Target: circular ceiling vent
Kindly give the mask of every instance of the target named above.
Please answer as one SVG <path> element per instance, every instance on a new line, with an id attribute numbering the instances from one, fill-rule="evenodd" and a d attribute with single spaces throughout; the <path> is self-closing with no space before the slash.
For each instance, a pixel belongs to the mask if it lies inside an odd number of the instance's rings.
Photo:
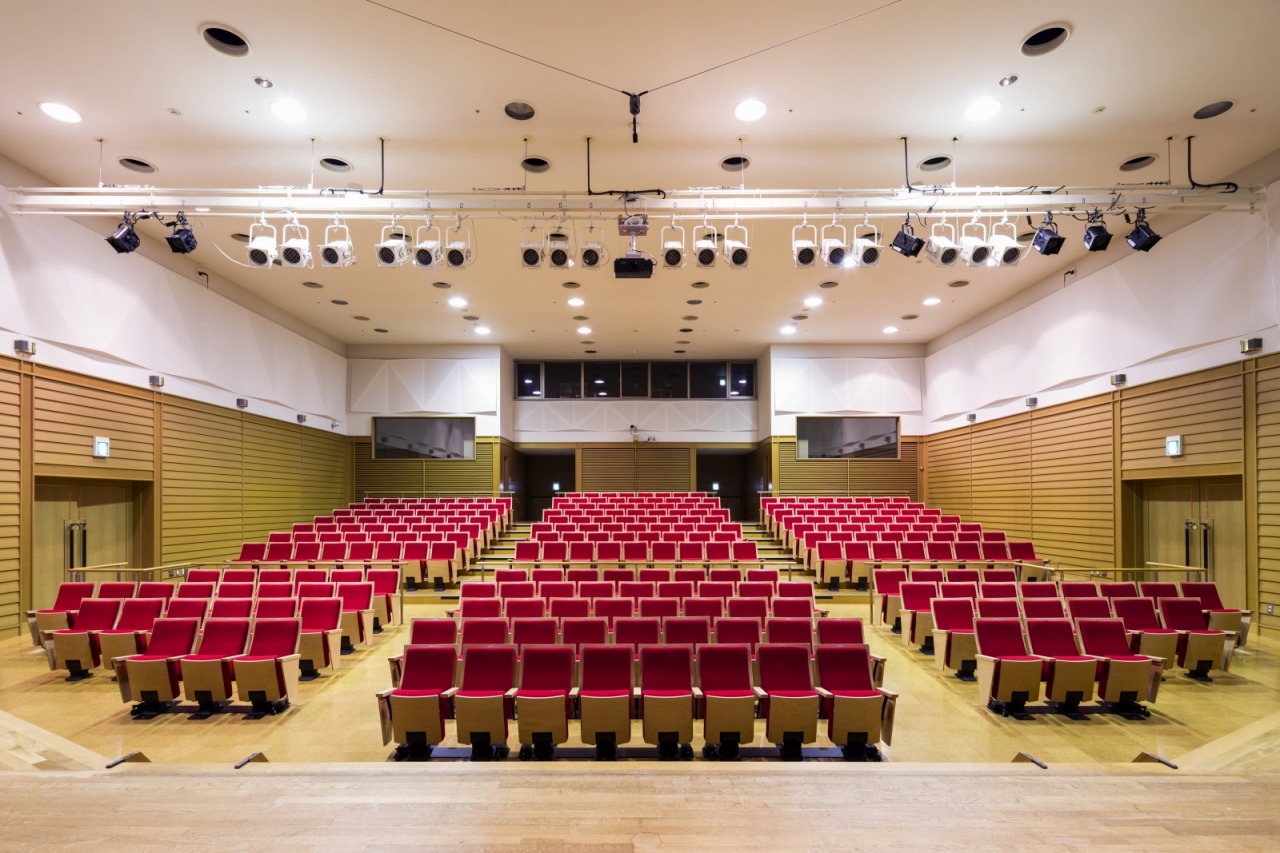
<path id="1" fill-rule="evenodd" d="M 1157 161 L 1157 155 L 1153 154 L 1143 154 L 1128 159 L 1119 165 L 1119 170 L 1127 172 L 1135 171 L 1148 167 Z"/>
<path id="2" fill-rule="evenodd" d="M 740 155 L 732 155 L 722 159 L 720 166 L 723 170 L 731 172 L 739 172 L 743 171 L 750 166 L 750 160 L 746 156 Z"/>
<path id="3" fill-rule="evenodd" d="M 332 172 L 341 173 L 351 172 L 352 168 L 352 164 L 348 161 L 344 159 L 336 157 L 322 157 L 319 162 L 322 168 Z"/>
<path id="4" fill-rule="evenodd" d="M 1233 100 L 1219 100 L 1206 105 L 1200 108 L 1193 113 L 1193 118 L 1200 120 L 1213 118 L 1221 115 L 1233 108 L 1236 102 Z"/>
<path id="5" fill-rule="evenodd" d="M 1026 37 L 1022 42 L 1020 50 L 1023 55 L 1030 57 L 1042 56 L 1062 46 L 1069 39 L 1071 32 L 1069 25 L 1065 23 L 1053 23 L 1039 28 Z"/>
<path id="6" fill-rule="evenodd" d="M 202 38 L 213 49 L 226 55 L 237 57 L 247 55 L 250 49 L 249 43 L 243 35 L 231 28 L 221 25 L 207 25 L 201 29 Z"/>
<path id="7" fill-rule="evenodd" d="M 522 101 L 516 100 L 507 103 L 504 107 L 504 112 L 509 118 L 519 121 L 526 121 L 532 119 L 536 113 L 535 109 L 530 103 Z"/>
<path id="8" fill-rule="evenodd" d="M 917 166 L 921 171 L 930 172 L 942 170 L 950 166 L 952 162 L 952 158 L 946 155 L 935 155 L 921 161 Z"/>
<path id="9" fill-rule="evenodd" d="M 119 164 L 126 169 L 136 172 L 146 174 L 155 173 L 157 170 L 155 166 L 147 161 L 133 157 L 123 157 L 118 160 Z"/>

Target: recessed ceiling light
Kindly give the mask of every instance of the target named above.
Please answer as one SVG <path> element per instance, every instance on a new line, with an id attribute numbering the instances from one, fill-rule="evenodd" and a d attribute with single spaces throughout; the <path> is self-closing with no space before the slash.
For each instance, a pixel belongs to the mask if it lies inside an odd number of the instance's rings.
<path id="1" fill-rule="evenodd" d="M 336 157 L 322 157 L 319 162 L 322 168 L 333 172 L 342 173 L 349 172 L 353 169 L 350 162 L 344 159 Z"/>
<path id="2" fill-rule="evenodd" d="M 432 282 L 432 286 L 439 289 L 451 289 L 451 284 L 441 281 Z"/>
<path id="3" fill-rule="evenodd" d="M 510 101 L 504 107 L 504 111 L 507 116 L 518 121 L 526 121 L 533 118 L 536 112 L 534 107 L 529 103 L 522 101 Z"/>
<path id="4" fill-rule="evenodd" d="M 741 155 L 731 155 L 721 160 L 720 167 L 726 171 L 735 172 L 743 171 L 750 166 L 750 159 Z"/>
<path id="5" fill-rule="evenodd" d="M 451 307 L 458 308 L 463 308 L 467 306 L 467 300 L 460 296 L 456 296 L 449 298 L 448 303 Z"/>
<path id="6" fill-rule="evenodd" d="M 333 305 L 344 306 L 349 304 L 348 301 L 339 299 L 334 299 L 330 301 Z"/>
<path id="7" fill-rule="evenodd" d="M 388 331 L 387 329 L 383 328 L 376 328 L 373 330 L 377 333 L 387 333 Z"/>
<path id="8" fill-rule="evenodd" d="M 693 332 L 695 330 L 685 327 L 687 328 L 681 328 L 677 331 L 682 334 L 688 334 Z"/>
<path id="9" fill-rule="evenodd" d="M 273 87 L 273 82 L 268 78 L 261 76 L 254 76 L 254 83 L 261 88 L 268 89 Z"/>
<path id="10" fill-rule="evenodd" d="M 576 282 L 568 281 L 563 283 L 562 282 L 562 287 L 568 289 L 578 289 L 581 285 Z"/>
<path id="11" fill-rule="evenodd" d="M 781 334 L 786 335 L 792 335 L 796 333 L 797 329 L 796 325 L 784 325 L 779 330 Z"/>
<path id="12" fill-rule="evenodd" d="M 53 102 L 39 102 L 39 108 L 48 116 L 56 120 L 67 123 L 78 123 L 82 121 L 82 116 L 75 110 L 65 105 Z"/>
<path id="13" fill-rule="evenodd" d="M 582 335 L 587 335 L 591 333 L 591 328 L 586 326 L 582 326 L 577 328 L 576 333 Z"/>
<path id="14" fill-rule="evenodd" d="M 241 232 L 237 232 L 230 235 L 232 240 L 239 242 L 248 244 L 249 239 L 249 235 L 245 233 Z"/>
<path id="15" fill-rule="evenodd" d="M 360 315 L 353 315 L 352 319 L 359 321 L 367 321 L 370 319 L 368 316 Z"/>
<path id="16" fill-rule="evenodd" d="M 587 349 L 589 350 L 584 350 L 584 353 L 589 355 L 593 355 L 597 354 L 597 350 L 591 349 Z M 534 392 L 537 393 L 541 393 L 539 392 Z"/>
<path id="17" fill-rule="evenodd" d="M 923 300 L 922 304 L 926 306 L 935 306 L 941 303 L 941 299 L 937 297 L 930 297 Z"/>
<path id="18" fill-rule="evenodd" d="M 675 354 L 685 354 L 687 351 L 683 349 L 677 349 L 672 351 Z"/>
<path id="19" fill-rule="evenodd" d="M 766 105 L 761 101 L 757 99 L 746 99 L 741 102 L 735 107 L 734 114 L 739 120 L 746 121 L 754 121 L 758 120 L 764 116 L 767 110 Z"/>
<path id="20" fill-rule="evenodd" d="M 587 345 L 591 345 L 595 343 L 594 340 L 588 340 L 590 339 L 586 340 L 582 340 L 581 339 L 580 344 Z"/>
<path id="21" fill-rule="evenodd" d="M 904 314 L 899 318 L 905 321 L 909 321 L 917 319 L 919 315 L 915 314 Z"/>
<path id="22" fill-rule="evenodd" d="M 838 287 L 839 283 L 838 282 L 829 280 L 830 281 L 825 281 L 819 284 L 819 287 L 823 289 L 832 289 Z"/>
<path id="23" fill-rule="evenodd" d="M 1007 87 L 1012 85 L 1018 81 L 1018 77 L 1015 73 L 1004 77 L 999 80 L 999 85 L 1003 87 Z"/>
<path id="24" fill-rule="evenodd" d="M 474 328 L 474 333 L 478 335 L 485 336 L 491 334 L 491 329 L 487 326 L 479 325 Z"/>
<path id="25" fill-rule="evenodd" d="M 964 112 L 964 118 L 969 121 L 979 122 L 988 120 L 996 115 L 1001 107 L 1001 102 L 994 98 L 983 96 L 973 101 Z"/>
<path id="26" fill-rule="evenodd" d="M 232 56 L 242 56 L 248 54 L 250 47 L 244 36 L 228 27 L 217 25 L 212 25 L 203 28 L 201 32 L 203 38 L 209 46 L 221 53 Z"/>
<path id="27" fill-rule="evenodd" d="M 710 284 L 705 281 L 696 281 L 691 284 L 691 287 L 695 289 L 702 289 L 709 288 Z"/>
<path id="28" fill-rule="evenodd" d="M 951 165 L 952 161 L 951 157 L 944 155 L 935 155 L 921 161 L 918 165 L 919 170 L 928 172 L 939 171 L 946 168 Z"/>
<path id="29" fill-rule="evenodd" d="M 688 322 L 697 321 L 699 318 L 695 315 L 687 315 L 681 318 Z"/>
<path id="30" fill-rule="evenodd" d="M 698 299 L 691 299 L 686 301 L 686 304 L 693 306 L 696 306 L 702 304 L 702 300 Z"/>
<path id="31" fill-rule="evenodd" d="M 575 315 L 572 319 L 579 322 L 586 321 L 590 318 L 584 315 Z"/>
<path id="32" fill-rule="evenodd" d="M 882 332 L 886 334 L 894 334 L 899 331 L 897 327 L 891 325 L 883 328 Z"/>
<path id="33" fill-rule="evenodd" d="M 324 285 L 318 282 L 312 281 L 302 281 L 303 286 L 308 288 L 315 289 L 320 289 L 324 287 Z"/>
<path id="34" fill-rule="evenodd" d="M 200 207 L 194 207 L 195 212 L 202 213 L 209 212 L 211 208 L 202 206 Z"/>
<path id="35" fill-rule="evenodd" d="M 306 111 L 297 102 L 290 99 L 283 99 L 271 102 L 270 107 L 272 112 L 278 119 L 287 123 L 296 124 L 305 121 L 307 117 Z"/>
<path id="36" fill-rule="evenodd" d="M 140 173 L 149 174 L 157 171 L 156 167 L 152 164 L 139 158 L 131 157 L 123 157 L 118 160 L 119 164 L 126 169 Z"/>
<path id="37" fill-rule="evenodd" d="M 811 296 L 804 299 L 803 303 L 806 308 L 815 308 L 823 304 L 823 298 L 816 296 Z"/>
<path id="38" fill-rule="evenodd" d="M 798 314 L 796 315 L 792 315 L 791 319 L 794 321 L 802 321 L 808 319 L 808 315 L 802 314 Z"/>
<path id="39" fill-rule="evenodd" d="M 1055 23 L 1040 27 L 1025 38 L 1021 45 L 1021 53 L 1026 56 L 1041 56 L 1056 49 L 1066 42 L 1071 33 L 1070 27 L 1064 23 Z"/>
<path id="40" fill-rule="evenodd" d="M 677 340 L 675 343 L 678 345 L 686 345 L 691 344 L 691 340 Z"/>
<path id="41" fill-rule="evenodd" d="M 1158 155 L 1152 154 L 1144 154 L 1132 157 L 1121 163 L 1118 168 L 1122 171 L 1137 171 L 1153 164 L 1158 159 Z"/>
<path id="42" fill-rule="evenodd" d="M 567 304 L 572 307 L 580 307 L 585 304 L 585 300 L 579 297 L 572 297 L 567 300 Z"/>
<path id="43" fill-rule="evenodd" d="M 1193 118 L 1200 120 L 1207 119 L 1219 116 L 1233 108 L 1236 102 L 1228 99 L 1213 102 L 1202 107 L 1193 113 Z"/>
<path id="44" fill-rule="evenodd" d="M 480 317 L 473 315 L 464 315 L 463 319 L 469 322 L 479 321 Z"/>

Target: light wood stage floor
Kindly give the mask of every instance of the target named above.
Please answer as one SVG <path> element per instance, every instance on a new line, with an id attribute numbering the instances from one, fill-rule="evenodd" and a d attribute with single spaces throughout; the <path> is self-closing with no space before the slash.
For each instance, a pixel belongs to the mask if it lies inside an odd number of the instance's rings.
<path id="1" fill-rule="evenodd" d="M 730 848 L 740 850 L 1091 848 L 1272 850 L 1280 831 L 1280 643 L 1254 635 L 1226 672 L 1204 685 L 1171 673 L 1148 720 L 1132 721 L 1092 712 L 1080 721 L 1042 712 L 1023 722 L 993 715 L 977 701 L 977 687 L 935 670 L 932 659 L 903 646 L 899 636 L 870 628 L 869 644 L 889 661 L 884 685 L 900 693 L 897 725 L 886 763 L 744 761 L 740 763 L 628 761 L 605 765 L 587 761 L 394 764 L 382 747 L 373 693 L 389 685 L 386 657 L 402 648 L 407 628 L 388 629 L 371 648 L 343 658 L 342 673 L 302 685 L 300 702 L 284 714 L 252 722 L 232 713 L 199 722 L 175 713 L 150 721 L 134 720 L 106 674 L 67 684 L 25 637 L 0 642 L 0 810 L 5 816 L 0 849 L 149 849 L 211 842 L 233 850 L 283 844 L 302 849 L 375 850 L 465 844 L 508 849 L 678 850 Z M 441 616 L 445 606 L 427 599 L 407 606 L 406 616 Z M 152 763 L 105 768 L 108 759 L 141 750 Z M 1161 756 L 1178 767 L 1129 763 L 1142 751 Z M 866 606 L 834 604 L 831 615 L 865 617 Z M 1021 751 L 1049 765 L 1009 763 Z M 231 766 L 256 751 L 270 762 Z"/>

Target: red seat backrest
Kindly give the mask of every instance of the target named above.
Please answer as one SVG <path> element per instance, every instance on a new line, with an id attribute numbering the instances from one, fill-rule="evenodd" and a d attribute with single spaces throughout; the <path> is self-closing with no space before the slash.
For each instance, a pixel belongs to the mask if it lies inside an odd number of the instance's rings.
<path id="1" fill-rule="evenodd" d="M 1116 616 L 1122 620 L 1127 630 L 1134 631 L 1159 630 L 1163 627 L 1157 614 L 1154 600 L 1142 597 L 1112 599 L 1112 606 Z"/>
<path id="2" fill-rule="evenodd" d="M 552 645 L 556 643 L 558 631 L 557 619 L 544 617 L 534 617 L 532 618 L 514 618 L 510 620 L 511 642 L 516 645 L 518 649 L 528 645 Z"/>
<path id="3" fill-rule="evenodd" d="M 1202 631 L 1207 629 L 1207 620 L 1201 600 L 1195 598 L 1160 598 L 1159 607 L 1162 620 L 1164 627 L 1180 631 Z"/>
<path id="4" fill-rule="evenodd" d="M 874 691 L 870 652 L 865 644 L 843 644 L 841 645 L 819 645 L 815 650 L 819 686 L 831 691 Z"/>
<path id="5" fill-rule="evenodd" d="M 85 631 L 101 631 L 113 629 L 119 616 L 122 603 L 121 599 L 84 599 L 80 603 L 73 630 L 78 632 Z"/>
<path id="6" fill-rule="evenodd" d="M 936 630 L 959 631 L 968 632 L 974 630 L 975 608 L 974 601 L 966 597 L 945 598 L 934 598 L 931 605 Z"/>
<path id="7" fill-rule="evenodd" d="M 400 690 L 432 692 L 443 692 L 453 687 L 454 682 L 457 658 L 452 645 L 412 645 L 405 648 L 400 683 Z"/>
<path id="8" fill-rule="evenodd" d="M 433 644 L 454 645 L 457 638 L 457 623 L 451 619 L 439 618 L 418 618 L 411 622 L 409 643 L 413 645 L 426 644 Z"/>
<path id="9" fill-rule="evenodd" d="M 1175 598 L 1179 597 L 1179 592 L 1177 584 L 1173 582 L 1143 582 L 1139 584 L 1140 596 L 1156 599 L 1171 598 Z"/>
<path id="10" fill-rule="evenodd" d="M 108 581 L 100 584 L 96 592 L 96 597 L 104 599 L 125 599 L 134 598 L 136 591 L 138 585 L 134 582 L 130 582 Z"/>
<path id="11" fill-rule="evenodd" d="M 1066 617 L 1066 611 L 1063 599 L 1055 598 L 1023 598 L 1021 602 L 1023 616 L 1028 619 L 1061 619 Z"/>
<path id="12" fill-rule="evenodd" d="M 660 642 L 660 620 L 653 617 L 620 617 L 614 620 L 614 643 L 621 645 L 630 645 L 634 650 L 643 645 L 652 645 Z"/>
<path id="13" fill-rule="evenodd" d="M 754 617 L 722 617 L 713 621 L 714 642 L 722 644 L 744 644 L 750 647 L 753 653 L 760 642 L 762 630 L 762 621 Z"/>
<path id="14" fill-rule="evenodd" d="M 491 646 L 472 646 L 464 649 L 460 690 L 466 691 L 505 692 L 514 686 L 516 663 L 516 650 L 513 646 L 495 645 Z"/>
<path id="15" fill-rule="evenodd" d="M 461 646 L 480 645 L 501 645 L 507 642 L 508 624 L 506 618 L 468 618 L 463 621 L 461 627 Z"/>
<path id="16" fill-rule="evenodd" d="M 150 631 L 153 627 L 154 623 L 161 615 L 165 603 L 164 599 L 152 598 L 132 598 L 124 601 L 118 619 L 114 628 L 118 631 Z"/>
<path id="17" fill-rule="evenodd" d="M 293 598 L 259 598 L 254 600 L 253 614 L 254 618 L 292 618 L 298 615 L 298 600 Z"/>
<path id="18" fill-rule="evenodd" d="M 642 692 L 654 690 L 661 691 L 686 691 L 692 694 L 692 669 L 693 653 L 691 647 L 674 645 L 669 646 L 645 645 L 639 649 L 640 665 L 640 677 Z"/>
<path id="19" fill-rule="evenodd" d="M 594 599 L 592 609 L 595 616 L 605 618 L 611 627 L 618 617 L 630 618 L 633 614 L 635 609 L 635 599 L 630 598 L 615 597 Z"/>
<path id="20" fill-rule="evenodd" d="M 674 616 L 666 619 L 663 627 L 665 644 L 674 644 L 700 646 L 710 642 L 710 617 L 687 616 Z"/>
<path id="21" fill-rule="evenodd" d="M 1070 619 L 1062 618 L 1028 618 L 1026 622 L 1026 630 L 1032 653 L 1048 657 L 1064 657 L 1080 655 L 1074 625 Z"/>
<path id="22" fill-rule="evenodd" d="M 1109 657 L 1127 657 L 1132 654 L 1127 633 L 1123 621 L 1117 618 L 1093 619 L 1080 619 L 1078 625 L 1081 646 L 1085 654 Z"/>
<path id="23" fill-rule="evenodd" d="M 246 618 L 210 618 L 205 621 L 197 650 L 198 655 L 215 655 L 221 657 L 231 657 L 243 654 L 249 639 L 251 621 Z"/>
<path id="24" fill-rule="evenodd" d="M 1133 598 L 1138 597 L 1136 584 L 1132 582 L 1099 582 L 1099 593 L 1102 597 L 1111 599 L 1116 598 Z"/>
<path id="25" fill-rule="evenodd" d="M 602 644 L 607 642 L 608 628 L 608 619 L 601 617 L 571 617 L 563 620 L 561 624 L 561 640 L 566 646 L 570 646 L 579 651 L 582 646 L 589 644 Z"/>
<path id="26" fill-rule="evenodd" d="M 771 617 L 766 620 L 765 629 L 766 642 L 774 644 L 797 644 L 812 648 L 813 642 L 813 625 L 811 619 L 778 617 Z"/>
<path id="27" fill-rule="evenodd" d="M 860 644 L 864 642 L 864 627 L 861 618 L 825 618 L 818 621 L 817 626 L 817 638 L 819 644 Z"/>
<path id="28" fill-rule="evenodd" d="M 631 691 L 633 680 L 633 650 L 623 645 L 585 645 L 581 648 L 580 689 L 582 693 Z"/>
<path id="29" fill-rule="evenodd" d="M 974 624 L 979 653 L 992 657 L 1023 656 L 1027 655 L 1021 620 L 1013 619 L 979 617 Z"/>
<path id="30" fill-rule="evenodd" d="M 491 602 L 495 605 L 501 605 L 502 613 L 494 612 L 482 612 L 473 608 L 472 612 L 463 611 L 461 615 L 465 618 L 471 618 L 475 616 L 492 616 L 505 615 L 508 619 L 519 618 L 540 618 L 545 616 L 548 609 L 546 600 L 541 598 L 508 598 L 506 599 L 470 599 L 463 604 L 470 604 L 474 602 Z"/>
<path id="31" fill-rule="evenodd" d="M 813 687 L 810 663 L 810 649 L 796 645 L 762 644 L 757 649 L 757 657 L 759 668 L 760 687 L 767 693 L 782 691 L 795 692 L 811 692 Z"/>
<path id="32" fill-rule="evenodd" d="M 1225 610 L 1225 609 L 1215 582 L 1182 582 L 1180 586 L 1182 597 L 1198 599 L 1204 609 L 1213 610 Z"/>
<path id="33" fill-rule="evenodd" d="M 1110 600 L 1097 596 L 1096 598 L 1072 598 L 1066 600 L 1069 615 L 1074 620 L 1088 619 L 1106 619 L 1112 616 Z"/>
<path id="34" fill-rule="evenodd" d="M 723 644 L 705 644 L 698 647 L 697 654 L 700 688 L 708 694 L 723 691 L 752 691 L 751 653 L 749 648 L 743 645 Z"/>
<path id="35" fill-rule="evenodd" d="M 176 657 L 191 653 L 196 641 L 200 620 L 196 618 L 159 618 L 154 624 L 146 654 L 162 657 Z"/>
<path id="36" fill-rule="evenodd" d="M 1016 583 L 996 582 L 987 582 L 985 581 L 980 584 L 980 598 L 1003 599 L 1012 599 L 1018 597 L 1018 588 Z"/>
<path id="37" fill-rule="evenodd" d="M 574 650 L 567 646 L 531 646 L 523 650 L 521 661 L 520 689 L 525 690 L 569 692 L 572 688 L 575 658 Z"/>
<path id="38" fill-rule="evenodd" d="M 337 598 L 308 598 L 302 600 L 300 609 L 301 631 L 310 633 L 337 629 L 341 625 L 342 600 Z"/>

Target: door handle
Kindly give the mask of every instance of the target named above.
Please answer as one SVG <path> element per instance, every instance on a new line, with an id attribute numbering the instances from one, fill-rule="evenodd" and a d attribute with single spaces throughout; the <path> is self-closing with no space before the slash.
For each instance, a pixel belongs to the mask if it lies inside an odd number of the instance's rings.
<path id="1" fill-rule="evenodd" d="M 1202 566 L 1205 570 L 1207 580 L 1213 580 L 1212 552 L 1211 543 L 1212 527 L 1209 522 L 1204 522 L 1201 526 Z"/>
<path id="2" fill-rule="evenodd" d="M 1193 548 L 1192 543 L 1192 532 L 1196 530 L 1198 526 L 1196 522 L 1188 519 L 1184 521 L 1184 556 L 1183 565 L 1190 565 L 1192 561 Z"/>

